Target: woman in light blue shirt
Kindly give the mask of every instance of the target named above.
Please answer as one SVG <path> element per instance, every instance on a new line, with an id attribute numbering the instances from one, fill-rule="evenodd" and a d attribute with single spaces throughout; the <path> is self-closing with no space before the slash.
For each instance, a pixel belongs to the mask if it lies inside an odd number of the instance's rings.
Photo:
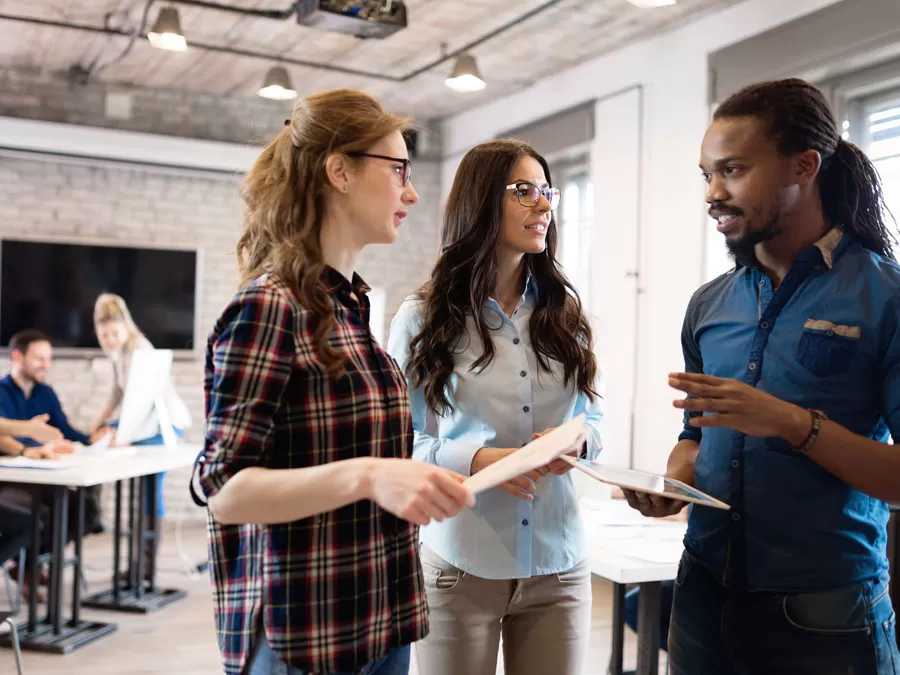
<path id="1" fill-rule="evenodd" d="M 427 285 L 402 304 L 391 326 L 388 349 L 409 378 L 415 436 L 414 457 L 469 476 L 582 412 L 587 416 L 588 439 L 582 451 L 592 458 L 600 452 L 601 405 L 591 331 L 579 299 L 555 260 L 558 232 L 553 216 L 560 192 L 551 186 L 547 162 L 528 145 L 511 139 L 478 145 L 462 159 L 445 209 L 441 254 Z M 514 675 L 580 675 L 590 632 L 591 585 L 576 494 L 567 462 L 561 460 L 479 495 L 475 508 L 422 530 L 422 559 L 430 610 L 431 634 L 416 646 L 419 671 L 428 675 L 495 675 L 499 642 L 503 638 L 505 672 Z"/>

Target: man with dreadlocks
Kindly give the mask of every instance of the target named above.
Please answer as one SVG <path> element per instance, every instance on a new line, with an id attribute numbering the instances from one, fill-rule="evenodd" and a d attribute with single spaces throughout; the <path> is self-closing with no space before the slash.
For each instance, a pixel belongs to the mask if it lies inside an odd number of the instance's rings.
<path id="1" fill-rule="evenodd" d="M 669 641 L 670 662 L 674 675 L 897 675 L 900 670 L 886 554 L 887 503 L 900 501 L 900 449 L 888 444 L 891 436 L 900 439 L 900 268 L 894 260 L 877 171 L 863 153 L 840 135 L 824 95 L 805 81 L 793 79 L 752 85 L 721 103 L 703 140 L 700 164 L 710 211 L 736 263 L 734 269 L 697 290 L 687 309 L 682 335 L 686 372 L 669 375 L 669 385 L 688 396 L 674 404 L 685 412 L 684 428 L 668 462 L 668 473 L 730 503 L 730 512 L 693 506 L 675 590 Z M 684 504 L 628 493 L 629 503 L 647 515 L 662 516 L 679 510 Z"/>

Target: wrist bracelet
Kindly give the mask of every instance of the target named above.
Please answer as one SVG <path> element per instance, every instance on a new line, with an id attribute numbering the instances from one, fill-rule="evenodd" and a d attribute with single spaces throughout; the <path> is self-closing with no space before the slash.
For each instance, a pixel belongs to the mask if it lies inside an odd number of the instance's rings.
<path id="1" fill-rule="evenodd" d="M 811 449 L 818 439 L 820 433 L 822 421 L 827 419 L 827 417 L 822 411 L 811 409 L 807 412 L 811 413 L 812 423 L 811 431 L 802 445 L 795 448 L 796 451 L 805 454 Z"/>

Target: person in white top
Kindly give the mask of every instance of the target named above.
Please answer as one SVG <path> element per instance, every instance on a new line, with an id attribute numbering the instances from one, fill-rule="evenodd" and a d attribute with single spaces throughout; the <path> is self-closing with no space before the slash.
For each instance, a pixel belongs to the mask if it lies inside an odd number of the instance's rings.
<path id="1" fill-rule="evenodd" d="M 90 433 L 107 425 L 115 427 L 116 422 L 108 422 L 123 400 L 133 354 L 137 349 L 153 349 L 153 346 L 136 325 L 123 298 L 111 293 L 103 293 L 96 299 L 94 310 L 94 322 L 99 344 L 112 363 L 114 372 L 114 383 L 110 398 L 91 426 Z M 177 436 L 183 438 L 185 429 L 191 425 L 191 419 L 187 406 L 175 390 L 174 384 L 170 381 L 166 387 L 164 398 L 171 422 Z M 158 546 L 165 512 L 163 493 L 164 473 L 156 474 L 156 509 L 154 546 Z M 162 433 L 158 429 L 156 434 L 147 438 L 133 441 L 131 445 L 163 445 Z M 149 511 L 149 495 L 146 496 L 145 511 Z"/>

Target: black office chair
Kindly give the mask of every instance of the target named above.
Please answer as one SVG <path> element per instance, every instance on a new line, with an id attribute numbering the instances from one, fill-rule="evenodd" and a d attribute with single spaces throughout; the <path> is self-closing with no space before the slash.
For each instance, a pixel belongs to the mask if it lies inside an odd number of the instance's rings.
<path id="1" fill-rule="evenodd" d="M 17 587 L 14 592 L 9 572 L 5 566 L 0 565 L 4 579 L 6 590 L 7 601 L 6 605 L 0 604 L 0 623 L 7 623 L 9 627 L 11 644 L 14 651 L 18 675 L 24 675 L 24 669 L 16 622 L 16 618 L 21 608 L 22 602 L 22 591 L 24 583 L 25 552 L 23 548 L 19 554 Z"/>

